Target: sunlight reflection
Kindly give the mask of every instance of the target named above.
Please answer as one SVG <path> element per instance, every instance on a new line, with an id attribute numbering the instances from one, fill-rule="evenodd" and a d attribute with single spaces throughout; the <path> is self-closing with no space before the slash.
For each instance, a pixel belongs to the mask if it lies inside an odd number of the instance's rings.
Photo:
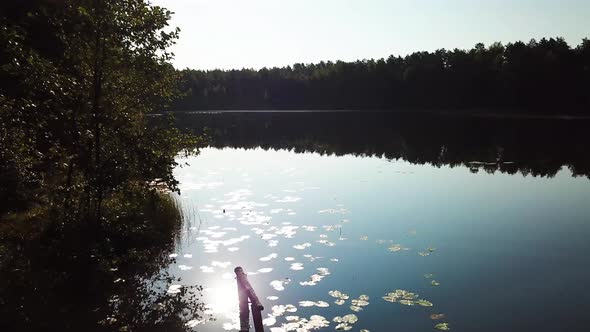
<path id="1" fill-rule="evenodd" d="M 227 316 L 233 316 L 233 314 L 238 312 L 238 301 L 237 286 L 235 280 L 221 280 L 214 285 L 214 287 L 204 289 L 208 299 L 208 307 L 216 314 L 221 314 Z"/>

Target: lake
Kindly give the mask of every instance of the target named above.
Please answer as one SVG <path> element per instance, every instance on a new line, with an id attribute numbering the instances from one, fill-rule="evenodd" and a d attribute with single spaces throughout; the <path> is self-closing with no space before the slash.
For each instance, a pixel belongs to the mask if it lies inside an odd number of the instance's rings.
<path id="1" fill-rule="evenodd" d="M 583 331 L 589 323 L 590 293 L 585 285 L 590 278 L 587 254 L 590 248 L 590 186 L 586 121 L 531 120 L 350 113 L 345 114 L 255 113 L 187 114 L 179 116 L 179 125 L 197 131 L 205 124 L 211 142 L 199 156 L 178 160 L 183 166 L 175 169 L 182 193 L 179 199 L 188 221 L 173 253 L 175 260 L 168 270 L 183 279 L 178 285 L 202 284 L 207 317 L 216 318 L 211 322 L 191 321 L 197 331 L 239 330 L 236 283 L 233 268 L 242 265 L 265 308 L 263 315 L 268 331 L 306 331 L 327 324 L 326 330 L 425 331 L 450 329 L 456 331 Z"/>
<path id="2" fill-rule="evenodd" d="M 227 331 L 239 329 L 237 290 L 234 267 L 242 266 L 264 306 L 265 331 L 349 330 L 354 331 L 585 331 L 590 323 L 589 259 L 590 245 L 590 151 L 589 120 L 477 117 L 428 113 L 332 112 L 266 112 L 179 113 L 176 124 L 183 130 L 206 136 L 208 145 L 196 157 L 178 157 L 175 172 L 181 192 L 166 210 L 149 207 L 137 216 L 137 224 L 119 223 L 117 215 L 96 235 L 85 225 L 68 229 L 56 223 L 36 242 L 23 247 L 19 241 L 0 243 L 0 331 Z M 22 233 L 34 232 L 35 222 L 21 223 Z M 154 123 L 165 117 L 152 117 Z"/>

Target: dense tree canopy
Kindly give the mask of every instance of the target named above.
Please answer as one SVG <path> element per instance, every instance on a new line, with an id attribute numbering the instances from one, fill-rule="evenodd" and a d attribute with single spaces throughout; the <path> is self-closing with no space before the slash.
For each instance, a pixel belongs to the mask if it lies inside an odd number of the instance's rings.
<path id="1" fill-rule="evenodd" d="M 177 37 L 178 31 L 167 29 L 170 12 L 141 0 L 85 0 L 63 1 L 35 0 L 26 2 L 10 0 L 2 2 L 0 26 L 0 106 L 0 199 L 4 203 L 0 212 L 22 209 L 33 201 L 41 199 L 44 206 L 62 206 L 65 214 L 100 215 L 102 201 L 111 194 L 157 178 L 174 190 L 175 184 L 172 174 L 175 156 L 185 143 L 194 143 L 163 122 L 158 125 L 148 125 L 146 114 L 156 111 L 161 112 L 175 94 L 174 84 L 179 78 L 169 62 L 171 55 L 167 50 Z"/>
<path id="2" fill-rule="evenodd" d="M 187 69 L 183 71 L 182 89 L 186 96 L 176 103 L 176 110 L 219 109 L 368 109 L 389 110 L 412 109 L 488 109 L 565 114 L 585 112 L 590 104 L 590 40 L 584 39 L 579 46 L 571 48 L 562 37 L 525 42 L 516 42 L 505 45 L 495 43 L 487 47 L 480 43 L 470 50 L 438 50 L 434 52 L 418 52 L 402 57 L 391 56 L 385 59 L 350 62 L 321 62 L 317 64 L 298 64 L 282 68 L 264 68 L 260 70 L 201 71 Z"/>

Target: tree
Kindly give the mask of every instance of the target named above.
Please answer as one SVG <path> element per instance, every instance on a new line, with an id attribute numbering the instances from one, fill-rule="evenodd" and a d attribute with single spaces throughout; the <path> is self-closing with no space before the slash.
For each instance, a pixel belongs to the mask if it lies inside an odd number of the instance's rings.
<path id="1" fill-rule="evenodd" d="M 2 160 L 0 171 L 2 181 L 13 182 L 2 194 L 29 203 L 34 196 L 43 198 L 49 206 L 62 206 L 65 220 L 86 217 L 99 221 L 104 199 L 110 195 L 134 186 L 143 187 L 156 178 L 171 189 L 177 189 L 172 173 L 175 155 L 184 148 L 187 154 L 198 141 L 177 131 L 166 121 L 151 121 L 147 114 L 166 111 L 166 105 L 176 94 L 177 73 L 169 63 L 173 55 L 168 50 L 178 36 L 178 29 L 168 29 L 170 12 L 141 0 L 78 0 L 63 2 L 36 0 L 24 11 L 17 6 L 18 1 L 3 3 L 9 14 L 2 18 L 0 36 L 3 44 L 10 45 L 1 52 L 3 83 L 0 90 L 0 153 Z M 40 33 L 51 36 L 48 42 L 39 43 Z"/>

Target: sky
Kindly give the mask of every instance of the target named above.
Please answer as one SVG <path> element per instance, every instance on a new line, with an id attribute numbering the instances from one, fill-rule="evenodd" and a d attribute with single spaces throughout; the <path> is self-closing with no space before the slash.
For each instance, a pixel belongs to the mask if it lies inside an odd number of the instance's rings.
<path id="1" fill-rule="evenodd" d="M 507 42 L 562 36 L 572 45 L 578 45 L 584 37 L 590 37 L 590 0 L 361 0 L 152 0 L 153 4 L 165 7 L 174 12 L 170 25 L 181 28 L 180 38 L 172 50 L 176 56 L 173 63 L 176 68 L 208 69 L 231 69 L 272 67 L 332 60 L 351 61 L 409 54 L 416 51 L 432 51 L 438 49 L 471 48 L 477 43 Z"/>

